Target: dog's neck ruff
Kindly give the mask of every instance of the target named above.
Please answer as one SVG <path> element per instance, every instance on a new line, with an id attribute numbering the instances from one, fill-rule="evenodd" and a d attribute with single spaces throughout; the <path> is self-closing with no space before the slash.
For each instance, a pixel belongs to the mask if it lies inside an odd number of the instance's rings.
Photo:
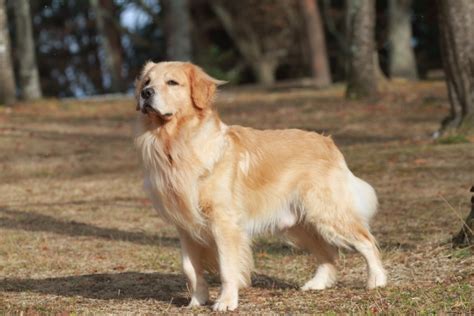
<path id="1" fill-rule="evenodd" d="M 140 132 L 135 139 L 136 146 L 139 151 L 145 172 L 145 185 L 147 190 L 151 191 L 151 196 L 158 196 L 160 200 L 153 204 L 159 204 L 158 211 L 164 219 L 187 230 L 191 227 L 203 226 L 206 220 L 199 204 L 199 182 L 202 178 L 211 173 L 213 168 L 223 155 L 228 145 L 227 134 L 228 127 L 224 124 L 215 115 L 211 115 L 203 119 L 193 118 L 176 123 L 167 129 L 168 123 Z"/>

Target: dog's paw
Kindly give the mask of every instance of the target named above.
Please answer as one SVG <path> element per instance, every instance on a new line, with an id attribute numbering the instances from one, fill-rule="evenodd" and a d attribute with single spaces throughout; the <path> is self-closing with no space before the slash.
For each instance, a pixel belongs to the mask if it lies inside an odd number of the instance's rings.
<path id="1" fill-rule="evenodd" d="M 377 287 L 385 287 L 387 283 L 387 277 L 385 271 L 379 271 L 375 273 L 370 273 L 368 279 L 367 284 L 367 288 L 369 289 L 373 289 Z"/>
<path id="2" fill-rule="evenodd" d="M 190 303 L 186 306 L 190 308 L 200 306 L 206 304 L 206 303 L 208 300 L 208 295 L 207 288 L 206 290 L 201 292 L 202 293 L 195 293 L 191 298 L 191 300 Z"/>
<path id="3" fill-rule="evenodd" d="M 186 306 L 189 308 L 198 307 L 205 304 L 205 300 L 204 302 L 202 302 L 195 297 L 192 297 L 188 305 Z"/>
<path id="4" fill-rule="evenodd" d="M 213 310 L 216 311 L 232 311 L 236 309 L 238 305 L 238 297 L 233 297 L 227 296 L 229 297 L 220 297 L 213 306 Z"/>
<path id="5" fill-rule="evenodd" d="M 305 291 L 314 290 L 323 290 L 331 287 L 335 284 L 335 280 L 329 280 L 313 278 L 309 281 L 303 286 L 302 285 L 301 290 Z"/>
<path id="6" fill-rule="evenodd" d="M 314 282 L 314 280 L 311 280 L 301 287 L 302 292 L 303 291 L 318 290 L 323 290 L 327 287 L 326 286 L 324 283 L 318 282 Z"/>
<path id="7" fill-rule="evenodd" d="M 328 267 L 323 265 L 318 268 L 317 274 L 300 289 L 304 291 L 313 290 L 321 290 L 332 287 L 336 282 L 337 277 L 335 269 L 332 267 Z"/>
<path id="8" fill-rule="evenodd" d="M 213 310 L 216 311 L 222 311 L 220 312 L 227 311 L 232 311 L 236 309 L 238 305 L 237 303 L 233 303 L 221 302 L 217 301 L 213 306 Z"/>

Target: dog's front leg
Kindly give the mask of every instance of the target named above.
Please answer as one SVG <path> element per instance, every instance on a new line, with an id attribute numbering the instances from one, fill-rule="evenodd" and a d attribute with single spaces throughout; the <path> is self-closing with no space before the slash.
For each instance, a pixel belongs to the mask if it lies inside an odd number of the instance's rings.
<path id="1" fill-rule="evenodd" d="M 191 293 L 191 300 L 187 307 L 199 306 L 206 303 L 209 295 L 207 282 L 204 278 L 204 273 L 202 256 L 205 252 L 204 248 L 198 243 L 190 237 L 188 233 L 178 228 L 180 238 L 182 255 L 182 264 L 183 270 L 187 278 Z"/>
<path id="2" fill-rule="evenodd" d="M 227 219 L 214 221 L 212 232 L 217 248 L 220 274 L 222 285 L 220 294 L 216 302 L 213 306 L 214 311 L 223 311 L 236 309 L 238 305 L 238 295 L 239 287 L 249 285 L 250 283 L 250 276 L 252 265 L 252 257 L 249 238 L 240 228 L 237 224 Z"/>

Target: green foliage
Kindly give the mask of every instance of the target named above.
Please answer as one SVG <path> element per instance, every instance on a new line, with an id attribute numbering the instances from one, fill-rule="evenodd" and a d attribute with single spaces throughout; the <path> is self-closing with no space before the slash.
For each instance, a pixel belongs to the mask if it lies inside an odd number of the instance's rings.
<path id="1" fill-rule="evenodd" d="M 440 144 L 454 144 L 465 143 L 469 143 L 469 141 L 466 136 L 459 134 L 452 134 L 454 135 L 450 135 L 442 137 L 436 141 Z"/>
<path id="2" fill-rule="evenodd" d="M 472 255 L 472 251 L 471 248 L 464 248 L 460 249 L 453 251 L 452 255 L 454 258 L 463 259 L 470 257 Z"/>

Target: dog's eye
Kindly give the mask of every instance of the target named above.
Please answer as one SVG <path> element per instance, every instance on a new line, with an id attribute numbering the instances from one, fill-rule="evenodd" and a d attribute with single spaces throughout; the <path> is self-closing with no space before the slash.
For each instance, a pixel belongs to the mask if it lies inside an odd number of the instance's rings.
<path id="1" fill-rule="evenodd" d="M 149 85 L 151 80 L 149 78 L 144 82 L 144 86 L 145 86 Z"/>
<path id="2" fill-rule="evenodd" d="M 167 83 L 167 85 L 174 86 L 179 85 L 179 83 L 177 81 L 173 80 L 169 80 L 165 83 Z"/>

